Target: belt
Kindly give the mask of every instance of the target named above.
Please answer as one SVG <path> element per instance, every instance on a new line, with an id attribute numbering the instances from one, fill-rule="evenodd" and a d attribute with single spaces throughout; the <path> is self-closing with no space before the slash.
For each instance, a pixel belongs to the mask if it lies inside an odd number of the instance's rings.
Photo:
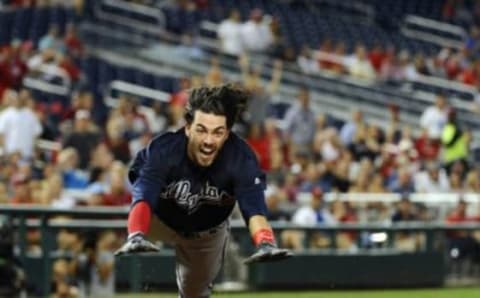
<path id="1" fill-rule="evenodd" d="M 197 239 L 205 237 L 216 234 L 218 232 L 225 226 L 226 222 L 224 222 L 219 225 L 209 229 L 201 231 L 176 231 L 176 233 L 187 239 Z"/>

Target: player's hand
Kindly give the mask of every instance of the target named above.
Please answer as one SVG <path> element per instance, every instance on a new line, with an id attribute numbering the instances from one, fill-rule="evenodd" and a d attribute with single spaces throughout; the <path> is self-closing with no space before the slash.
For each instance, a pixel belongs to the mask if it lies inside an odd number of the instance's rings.
<path id="1" fill-rule="evenodd" d="M 248 264 L 260 262 L 268 262 L 277 261 L 289 258 L 293 256 L 293 254 L 290 250 L 286 249 L 282 249 L 277 247 L 273 244 L 269 243 L 263 243 L 259 245 L 259 246 L 256 252 L 251 255 L 251 256 L 244 260 L 244 264 Z"/>
<path id="2" fill-rule="evenodd" d="M 155 245 L 149 241 L 145 239 L 144 234 L 139 232 L 133 234 L 129 236 L 126 242 L 115 252 L 115 256 L 118 256 L 126 254 L 141 252 L 158 252 L 160 249 Z"/>

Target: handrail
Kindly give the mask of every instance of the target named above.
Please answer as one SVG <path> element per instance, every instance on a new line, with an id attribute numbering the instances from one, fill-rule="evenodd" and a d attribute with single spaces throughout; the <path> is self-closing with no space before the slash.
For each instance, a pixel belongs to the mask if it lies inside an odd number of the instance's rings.
<path id="1" fill-rule="evenodd" d="M 477 89 L 469 85 L 459 82 L 433 76 L 428 76 L 419 74 L 414 78 L 406 79 L 411 82 L 416 82 L 436 87 L 445 88 L 452 90 L 470 94 L 474 99 L 478 93 Z"/>
<path id="2" fill-rule="evenodd" d="M 399 31 L 406 36 L 412 38 L 425 41 L 445 47 L 453 47 L 459 49 L 463 48 L 463 40 L 468 36 L 463 27 L 457 26 L 443 22 L 414 15 L 406 15 Z M 453 38 L 443 37 L 437 34 L 430 32 L 426 32 L 434 30 L 456 36 L 457 39 Z M 415 26 L 418 28 L 409 28 L 409 26 Z"/>
<path id="3" fill-rule="evenodd" d="M 158 33 L 159 28 L 165 28 L 166 23 L 164 14 L 162 10 L 158 8 L 129 2 L 122 0 L 103 0 L 102 2 L 97 2 L 94 8 L 94 12 L 96 16 L 105 20 L 113 21 L 127 26 L 134 27 L 142 27 L 146 31 L 153 33 Z M 116 15 L 112 13 L 107 13 L 101 10 L 101 6 L 104 5 L 122 9 L 126 11 L 134 12 L 138 14 L 142 14 L 156 19 L 157 23 L 155 25 L 143 22 L 126 17 Z"/>
<path id="4" fill-rule="evenodd" d="M 444 47 L 448 47 L 452 48 L 460 49 L 463 47 L 463 43 L 452 39 L 447 38 L 434 35 L 434 34 L 422 32 L 418 30 L 409 29 L 405 27 L 401 27 L 400 32 L 404 35 L 410 38 L 419 40 L 427 42 L 438 45 Z"/>
<path id="5" fill-rule="evenodd" d="M 420 221 L 398 222 L 374 223 L 350 223 L 320 224 L 304 226 L 280 221 L 271 221 L 270 224 L 275 231 L 290 230 L 315 231 L 363 231 L 368 230 L 369 232 L 380 231 L 432 231 L 443 230 L 447 231 L 458 230 L 476 230 L 480 229 L 480 223 L 474 222 L 453 223 L 441 222 L 426 222 Z M 97 230 L 108 229 L 127 229 L 127 219 L 90 219 L 52 218 L 47 221 L 48 227 L 54 229 L 93 229 Z M 233 231 L 246 231 L 247 228 L 242 220 L 231 220 L 230 227 Z M 25 221 L 27 228 L 38 228 L 42 226 L 41 220 L 37 219 L 29 219 Z M 16 226 L 21 223 L 15 222 Z"/>
<path id="6" fill-rule="evenodd" d="M 427 28 L 434 29 L 440 31 L 447 32 L 458 36 L 462 39 L 466 38 L 467 34 L 466 31 L 462 27 L 443 22 L 415 15 L 406 15 L 404 21 L 405 23 L 417 25 Z"/>
<path id="7" fill-rule="evenodd" d="M 325 0 L 315 0 L 315 2 L 325 3 L 342 8 L 353 9 L 359 12 L 363 13 L 369 18 L 373 19 L 375 16 L 375 11 L 374 7 L 366 3 L 359 1 L 347 1 Z M 306 1 L 307 4 L 310 1 Z"/>
<path id="8" fill-rule="evenodd" d="M 63 86 L 58 86 L 60 85 L 50 83 L 43 80 L 41 79 L 25 76 L 22 82 L 25 87 L 45 92 L 63 96 L 67 96 L 71 90 L 67 87 Z"/>
<path id="9" fill-rule="evenodd" d="M 325 201 L 329 202 L 337 200 L 353 202 L 376 202 L 380 201 L 386 203 L 391 203 L 398 202 L 402 196 L 396 193 L 339 193 L 331 192 L 325 194 Z M 460 198 L 470 203 L 480 203 L 480 194 L 471 192 L 473 193 L 461 193 L 463 194 L 455 193 L 413 193 L 408 197 L 412 202 L 433 203 L 451 203 L 449 204 L 457 203 Z"/>
<path id="10" fill-rule="evenodd" d="M 107 104 L 112 107 L 115 107 L 117 103 L 118 97 L 112 97 L 111 94 L 112 90 L 117 90 L 123 93 L 125 93 L 164 102 L 168 102 L 170 98 L 170 94 L 169 93 L 149 88 L 139 85 L 126 82 L 125 81 L 115 80 L 110 83 L 108 88 L 106 92 L 106 98 L 105 100 Z"/>
<path id="11" fill-rule="evenodd" d="M 66 209 L 54 208 L 49 206 L 43 205 L 12 205 L 0 204 L 0 213 L 3 214 L 26 215 L 27 216 L 39 215 L 54 216 L 60 215 L 73 216 L 90 216 L 101 217 L 124 216 L 128 215 L 129 206 L 119 207 L 106 207 L 102 206 L 88 207 L 84 207 L 80 206 L 73 208 Z"/>

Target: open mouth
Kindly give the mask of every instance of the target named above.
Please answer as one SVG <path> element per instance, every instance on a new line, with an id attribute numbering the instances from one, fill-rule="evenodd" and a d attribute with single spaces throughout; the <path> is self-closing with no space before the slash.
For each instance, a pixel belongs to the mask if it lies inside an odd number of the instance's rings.
<path id="1" fill-rule="evenodd" d="M 213 156 L 214 152 L 215 154 L 215 150 L 216 149 L 212 148 L 201 147 L 200 149 L 200 153 L 204 156 L 208 157 Z"/>

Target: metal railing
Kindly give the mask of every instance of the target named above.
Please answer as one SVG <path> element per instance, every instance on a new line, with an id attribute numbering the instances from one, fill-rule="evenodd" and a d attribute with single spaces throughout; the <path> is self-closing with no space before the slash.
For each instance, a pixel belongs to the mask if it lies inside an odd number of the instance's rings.
<path id="1" fill-rule="evenodd" d="M 166 23 L 165 17 L 163 11 L 160 9 L 155 7 L 143 5 L 123 0 L 103 0 L 96 3 L 95 2 L 94 13 L 96 17 L 102 20 L 133 28 L 140 28 L 145 31 L 154 34 L 158 34 L 160 29 L 164 28 Z M 155 23 L 147 20 L 141 21 L 137 18 L 129 17 L 112 12 L 105 11 L 109 8 L 116 10 L 120 10 L 126 13 L 141 15 L 145 19 L 149 18 L 155 20 Z"/>
<path id="2" fill-rule="evenodd" d="M 164 102 L 168 102 L 170 97 L 169 93 L 149 88 L 139 85 L 126 82 L 125 81 L 115 80 L 110 83 L 106 91 L 105 101 L 108 106 L 115 107 L 117 104 L 118 96 L 114 96 L 115 91 L 117 91 L 121 94 L 127 94 L 142 98 L 147 98 Z"/>
<path id="3" fill-rule="evenodd" d="M 414 15 L 407 15 L 404 20 L 400 30 L 402 34 L 410 38 L 420 40 L 438 45 L 444 47 L 461 49 L 464 43 L 463 42 L 467 35 L 465 31 L 462 27 Z"/>

